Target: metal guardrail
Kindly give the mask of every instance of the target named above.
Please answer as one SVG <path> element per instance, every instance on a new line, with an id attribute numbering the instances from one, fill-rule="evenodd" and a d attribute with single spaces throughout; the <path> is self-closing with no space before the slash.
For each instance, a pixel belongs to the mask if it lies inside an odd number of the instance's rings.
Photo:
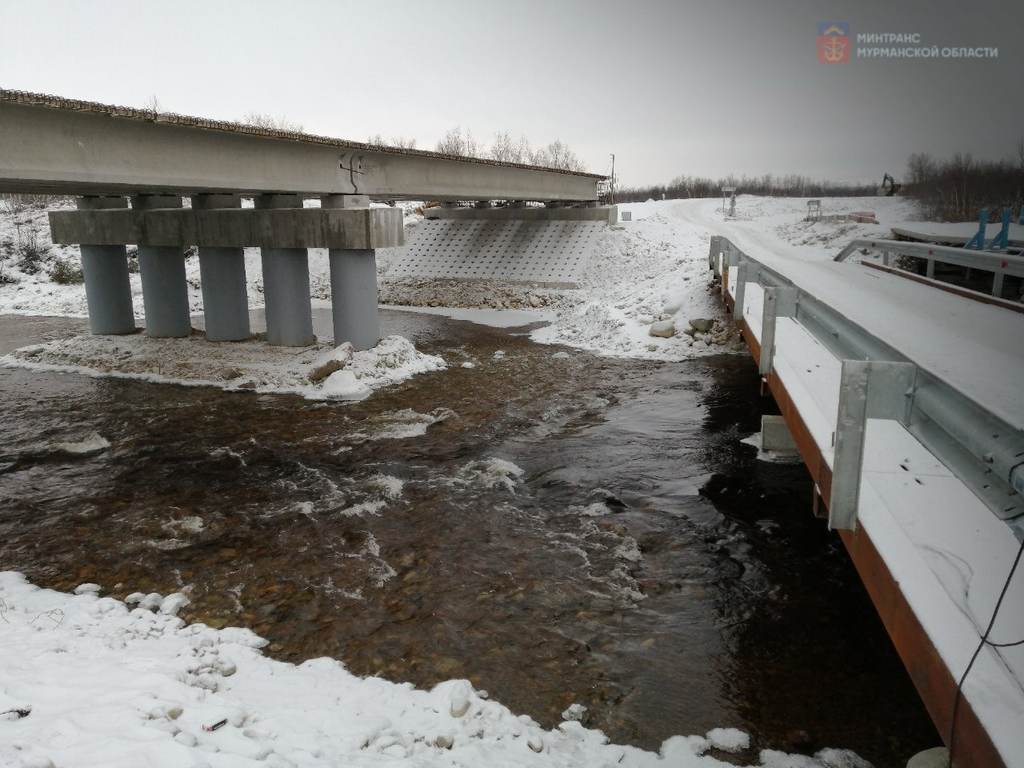
<path id="1" fill-rule="evenodd" d="M 709 268 L 720 276 L 731 266 L 737 266 L 734 316 L 741 318 L 746 282 L 755 282 L 766 289 L 762 323 L 761 373 L 770 372 L 774 350 L 775 322 L 778 316 L 791 316 L 843 363 L 839 413 L 850 412 L 850 398 L 869 401 L 864 384 L 866 373 L 857 363 L 864 360 L 880 365 L 879 391 L 887 392 L 891 399 L 904 398 L 904 402 L 891 403 L 880 410 L 892 415 L 983 502 L 1000 519 L 1006 522 L 1018 540 L 1024 540 L 1024 433 L 980 405 L 968 395 L 916 363 L 787 278 L 740 250 L 727 238 L 715 236 L 710 241 Z M 834 490 L 832 500 L 848 508 L 829 511 L 832 527 L 851 527 L 846 524 L 855 520 L 856 499 L 838 499 Z M 853 472 L 860 481 L 860 457 L 844 466 L 833 466 L 833 485 L 838 479 L 841 488 L 850 488 Z M 913 365 L 912 385 L 902 390 L 891 385 L 906 373 L 906 364 Z M 879 405 L 861 404 L 861 433 L 864 418 L 874 418 Z M 839 423 L 836 434 L 836 463 L 840 460 L 839 449 L 845 424 Z M 881 244 L 889 241 L 855 241 L 843 251 L 848 255 L 862 242 Z M 905 247 L 908 243 L 892 242 L 893 246 Z"/>
<path id="2" fill-rule="evenodd" d="M 852 241 L 835 257 L 834 261 L 841 262 L 856 254 L 871 251 L 881 252 L 881 261 L 886 267 L 897 266 L 892 263 L 895 256 L 909 256 L 926 261 L 926 277 L 933 278 L 936 263 L 950 264 L 993 273 L 991 295 L 998 297 L 1002 296 L 1004 276 L 1008 275 L 1024 279 L 1024 256 L 995 252 L 893 240 L 856 239 Z"/>

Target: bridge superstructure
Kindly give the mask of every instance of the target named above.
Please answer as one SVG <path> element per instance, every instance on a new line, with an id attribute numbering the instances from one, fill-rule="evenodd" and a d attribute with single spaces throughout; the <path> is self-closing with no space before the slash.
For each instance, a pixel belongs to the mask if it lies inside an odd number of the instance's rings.
<path id="1" fill-rule="evenodd" d="M 1024 638 L 1024 578 L 1013 570 L 1024 540 L 1024 397 L 1018 384 L 1024 376 L 1024 316 L 982 295 L 963 295 L 845 260 L 852 252 L 875 247 L 894 260 L 905 250 L 925 258 L 953 260 L 958 255 L 893 241 L 856 241 L 834 261 L 813 262 L 783 257 L 757 245 L 713 236 L 708 265 L 719 278 L 722 299 L 734 317 L 814 483 L 814 508 L 839 534 L 941 736 L 955 746 L 955 765 L 970 768 L 1019 765 L 1024 751 L 1024 645 L 1012 644 Z M 985 263 L 997 276 L 1013 266 Z"/>
<path id="2" fill-rule="evenodd" d="M 485 207 L 494 200 L 515 205 L 537 201 L 551 208 L 597 206 L 599 175 L 374 145 L 341 139 L 0 89 L 0 192 L 77 195 L 79 210 L 50 212 L 53 242 L 80 245 L 91 329 L 95 333 L 128 333 L 136 331 L 125 246 L 138 245 L 147 335 L 166 337 L 189 335 L 190 329 L 183 251 L 197 245 L 208 339 L 220 341 L 240 340 L 250 336 L 243 247 L 260 247 L 269 343 L 301 347 L 313 342 L 307 249 L 329 248 L 335 343 L 350 340 L 357 349 L 375 345 L 379 334 L 376 305 L 376 250 L 404 244 L 402 211 L 392 207 L 374 207 L 373 201 L 424 200 L 444 202 L 472 201 Z M 254 198 L 254 207 L 242 207 L 241 198 Z M 320 207 L 303 207 L 309 199 L 318 199 Z"/>

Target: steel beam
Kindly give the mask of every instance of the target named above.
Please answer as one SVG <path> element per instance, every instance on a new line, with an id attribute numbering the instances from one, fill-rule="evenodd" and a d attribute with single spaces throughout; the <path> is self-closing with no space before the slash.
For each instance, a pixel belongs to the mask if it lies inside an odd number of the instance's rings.
<path id="1" fill-rule="evenodd" d="M 382 148 L 355 142 L 296 133 L 277 132 L 227 123 L 0 90 L 0 192 L 66 193 L 70 194 L 169 193 L 188 196 L 199 193 L 292 193 L 309 196 L 324 194 L 364 194 L 376 199 L 590 201 L 597 199 L 597 184 L 603 176 L 448 156 L 431 152 Z"/>
<path id="2" fill-rule="evenodd" d="M 829 506 L 829 528 L 841 530 L 855 530 L 863 465 L 864 442 L 868 418 L 899 420 L 905 426 L 909 424 L 917 366 L 909 363 L 882 361 L 843 360 L 842 365 L 836 430 L 834 434 L 834 451 Z"/>

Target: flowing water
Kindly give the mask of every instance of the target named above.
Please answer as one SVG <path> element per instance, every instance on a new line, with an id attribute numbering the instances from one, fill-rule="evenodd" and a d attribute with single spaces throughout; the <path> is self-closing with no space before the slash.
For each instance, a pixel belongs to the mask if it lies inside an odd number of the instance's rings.
<path id="1" fill-rule="evenodd" d="M 753 448 L 740 443 L 772 404 L 759 396 L 757 371 L 745 356 L 724 356 L 672 364 L 614 360 L 532 343 L 521 334 L 419 314 L 384 312 L 384 333 L 401 333 L 452 364 L 447 372 L 423 375 L 355 404 L 314 403 L 301 399 L 0 368 L 0 568 L 24 571 L 36 583 L 64 590 L 94 580 L 113 593 L 187 591 L 192 601 L 182 616 L 216 626 L 247 625 L 270 640 L 269 654 L 294 661 L 325 655 L 341 658 L 352 671 L 426 686 L 463 676 L 509 707 L 552 727 L 573 701 L 589 707 L 584 723 L 604 730 L 612 740 L 655 749 L 665 737 L 729 725 L 749 730 L 758 746 L 810 751 L 825 746 L 850 747 L 880 766 L 901 766 L 912 752 L 939 741 L 840 543 L 810 514 L 811 482 L 802 466 L 760 463 Z M 80 320 L 0 317 L 0 353 L 80 328 Z M 96 433 L 111 444 L 68 446 Z"/>

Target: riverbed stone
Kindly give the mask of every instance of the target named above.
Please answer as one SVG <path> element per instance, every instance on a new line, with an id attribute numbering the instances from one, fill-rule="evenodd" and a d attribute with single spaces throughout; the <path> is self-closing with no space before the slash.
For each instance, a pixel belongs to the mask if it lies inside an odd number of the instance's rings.
<path id="1" fill-rule="evenodd" d="M 669 319 L 655 322 L 650 325 L 649 330 L 649 335 L 654 337 L 669 338 L 673 337 L 676 332 L 674 319 Z"/>

